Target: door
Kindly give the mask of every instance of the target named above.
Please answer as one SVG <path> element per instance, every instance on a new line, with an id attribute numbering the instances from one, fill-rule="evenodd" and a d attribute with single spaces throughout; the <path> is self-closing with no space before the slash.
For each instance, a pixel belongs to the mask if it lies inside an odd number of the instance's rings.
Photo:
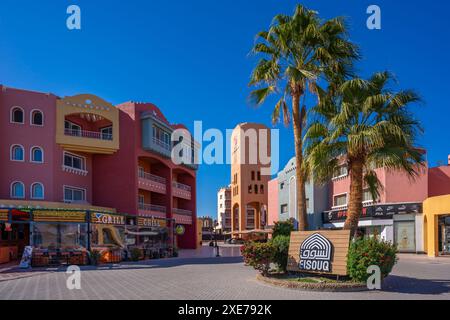
<path id="1" fill-rule="evenodd" d="M 394 236 L 395 242 L 400 252 L 416 252 L 415 235 L 415 222 L 411 221 L 412 222 L 394 222 Z"/>

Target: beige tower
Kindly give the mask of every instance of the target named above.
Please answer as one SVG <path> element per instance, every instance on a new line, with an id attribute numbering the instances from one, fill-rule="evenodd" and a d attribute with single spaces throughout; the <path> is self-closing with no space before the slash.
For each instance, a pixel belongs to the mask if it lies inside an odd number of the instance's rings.
<path id="1" fill-rule="evenodd" d="M 233 237 L 247 239 L 255 237 L 258 233 L 267 224 L 268 184 L 270 177 L 270 157 L 271 153 L 270 136 L 270 129 L 264 125 L 253 123 L 244 123 L 237 126 L 234 130 L 231 137 L 231 170 L 232 228 Z"/>

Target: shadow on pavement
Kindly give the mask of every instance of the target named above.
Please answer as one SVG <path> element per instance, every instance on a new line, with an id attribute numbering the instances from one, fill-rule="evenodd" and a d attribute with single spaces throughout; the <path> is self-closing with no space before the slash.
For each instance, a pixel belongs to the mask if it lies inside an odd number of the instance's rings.
<path id="1" fill-rule="evenodd" d="M 383 291 L 390 292 L 409 294 L 420 294 L 437 295 L 450 292 L 450 280 L 448 279 L 439 280 L 433 279 L 420 279 L 401 276 L 393 275 L 389 275 L 385 280 L 383 286 Z"/>

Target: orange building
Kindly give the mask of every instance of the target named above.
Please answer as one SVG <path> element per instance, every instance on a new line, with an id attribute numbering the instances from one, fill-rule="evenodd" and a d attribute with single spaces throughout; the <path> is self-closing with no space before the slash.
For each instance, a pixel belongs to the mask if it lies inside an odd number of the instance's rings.
<path id="1" fill-rule="evenodd" d="M 244 123 L 237 126 L 234 130 L 231 137 L 232 141 L 231 145 L 232 163 L 231 167 L 232 229 L 232 234 L 234 238 L 239 238 L 248 239 L 254 237 L 258 237 L 262 234 L 267 223 L 268 185 L 270 178 L 270 168 L 271 164 L 270 159 L 271 152 L 270 137 L 270 129 L 261 124 L 251 123 Z"/>

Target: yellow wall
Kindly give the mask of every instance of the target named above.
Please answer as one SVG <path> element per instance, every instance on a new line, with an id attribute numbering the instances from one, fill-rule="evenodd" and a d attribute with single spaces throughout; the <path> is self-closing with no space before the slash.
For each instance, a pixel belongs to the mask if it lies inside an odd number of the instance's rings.
<path id="1" fill-rule="evenodd" d="M 112 154 L 119 149 L 119 110 L 111 104 L 94 95 L 86 94 L 82 94 L 70 97 L 66 97 L 57 101 L 57 109 L 56 142 L 67 150 L 82 152 L 104 154 Z M 68 136 L 64 134 L 64 120 L 67 115 L 86 113 L 97 115 L 112 122 L 113 130 L 113 137 L 112 141 Z"/>
<path id="2" fill-rule="evenodd" d="M 439 229 L 438 222 L 439 216 L 446 215 L 450 215 L 450 195 L 441 196 L 430 198 L 424 201 L 423 207 L 424 215 L 424 247 L 429 257 L 435 257 L 439 254 L 438 250 L 439 246 L 438 241 Z"/>
<path id="3" fill-rule="evenodd" d="M 201 246 L 202 238 L 202 231 L 203 223 L 201 219 L 197 219 L 197 247 L 199 247 Z"/>

